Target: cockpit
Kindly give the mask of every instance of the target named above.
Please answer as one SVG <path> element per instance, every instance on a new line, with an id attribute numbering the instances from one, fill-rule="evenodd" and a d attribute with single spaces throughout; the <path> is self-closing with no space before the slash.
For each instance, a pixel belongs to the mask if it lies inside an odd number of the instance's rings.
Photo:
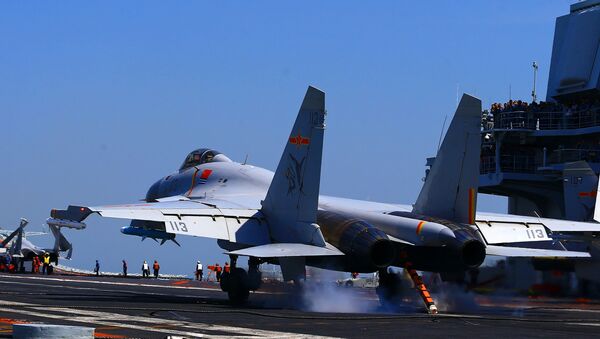
<path id="1" fill-rule="evenodd" d="M 188 154 L 184 162 L 181 166 L 179 170 L 181 171 L 186 169 L 192 167 L 207 163 L 216 162 L 232 162 L 229 158 L 223 154 L 215 150 L 203 148 L 195 150 Z"/>

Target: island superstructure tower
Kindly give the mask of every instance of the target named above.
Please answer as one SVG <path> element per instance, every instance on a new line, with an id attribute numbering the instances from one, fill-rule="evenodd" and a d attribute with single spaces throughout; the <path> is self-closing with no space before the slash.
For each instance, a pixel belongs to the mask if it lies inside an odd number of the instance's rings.
<path id="1" fill-rule="evenodd" d="M 508 196 L 508 212 L 512 214 L 529 215 L 575 220 L 591 220 L 596 196 L 596 188 L 600 171 L 600 0 L 587 0 L 571 5 L 569 14 L 557 18 L 556 22 L 550 71 L 545 102 L 535 102 L 535 96 L 531 103 L 516 101 L 493 105 L 491 109 L 483 112 L 482 145 L 480 169 L 479 192 Z"/>

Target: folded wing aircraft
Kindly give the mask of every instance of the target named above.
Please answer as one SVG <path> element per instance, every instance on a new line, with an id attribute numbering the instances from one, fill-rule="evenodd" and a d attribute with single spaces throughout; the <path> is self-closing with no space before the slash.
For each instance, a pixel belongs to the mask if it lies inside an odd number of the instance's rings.
<path id="1" fill-rule="evenodd" d="M 54 247 L 50 248 L 42 248 L 37 246 L 28 240 L 27 237 L 43 235 L 48 234 L 44 232 L 26 232 L 25 229 L 29 222 L 27 219 L 21 218 L 19 227 L 14 230 L 6 230 L 0 229 L 0 256 L 7 255 L 12 259 L 18 258 L 19 265 L 26 261 L 31 261 L 34 257 L 45 253 L 49 253 L 52 262 L 58 263 L 58 259 L 62 253 L 67 253 L 66 259 L 70 259 L 72 252 L 72 246 L 58 228 L 52 225 L 48 225 L 55 239 Z"/>
<path id="2" fill-rule="evenodd" d="M 462 272 L 480 266 L 487 255 L 534 257 L 589 257 L 589 253 L 530 245 L 539 243 L 552 244 L 546 230 L 565 225 L 565 221 L 490 214 L 476 214 L 477 183 L 479 166 L 481 100 L 465 94 L 462 99 L 419 196 L 414 206 L 378 203 L 323 196 L 319 195 L 321 164 L 326 113 L 324 92 L 309 86 L 275 172 L 243 163 L 234 162 L 214 149 L 197 149 L 187 156 L 178 171 L 162 178 L 151 186 L 143 203 L 99 206 L 70 206 L 65 210 L 52 210 L 50 222 L 81 222 L 94 212 L 104 217 L 130 219 L 132 224 L 121 229 L 122 233 L 161 240 L 161 244 L 180 235 L 214 238 L 231 258 L 232 272 L 224 276 L 220 285 L 233 301 L 244 301 L 252 290 L 258 289 L 260 284 L 259 264 L 266 262 L 279 264 L 285 280 L 302 281 L 305 277 L 305 265 L 350 272 L 380 272 L 380 287 L 385 289 L 392 279 L 385 279 L 388 267 L 393 266 L 444 273 Z M 236 265 L 238 256 L 249 257 L 247 271 Z M 578 227 L 597 227 L 597 225 L 580 223 Z"/>

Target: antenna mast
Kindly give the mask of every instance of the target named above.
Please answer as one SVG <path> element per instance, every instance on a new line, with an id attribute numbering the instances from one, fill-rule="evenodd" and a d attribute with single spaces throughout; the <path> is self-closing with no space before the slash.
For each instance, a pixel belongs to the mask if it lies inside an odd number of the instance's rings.
<path id="1" fill-rule="evenodd" d="M 536 81 L 537 75 L 538 65 L 535 60 L 534 62 L 533 60 L 532 68 L 533 66 L 533 82 L 532 99 L 532 103 L 536 102 L 537 101 L 536 88 Z"/>

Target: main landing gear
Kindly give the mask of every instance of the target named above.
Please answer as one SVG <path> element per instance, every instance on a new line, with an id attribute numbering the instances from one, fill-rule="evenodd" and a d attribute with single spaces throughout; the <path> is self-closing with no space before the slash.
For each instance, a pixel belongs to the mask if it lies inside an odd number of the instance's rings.
<path id="1" fill-rule="evenodd" d="M 389 272 L 387 268 L 379 270 L 379 285 L 376 290 L 378 296 L 381 304 L 384 307 L 390 307 L 394 308 L 403 303 L 404 291 L 406 287 L 400 273 Z M 414 287 L 425 304 L 427 312 L 430 314 L 437 314 L 438 312 L 437 308 L 432 299 L 430 294 L 417 271 L 409 267 L 405 268 L 413 283 Z"/>
<path id="2" fill-rule="evenodd" d="M 252 290 L 256 290 L 260 287 L 262 280 L 262 275 L 259 269 L 260 261 L 258 258 L 250 257 L 248 261 L 248 272 L 242 268 L 236 266 L 238 257 L 235 255 L 230 255 L 231 266 L 230 267 L 230 272 L 224 272 L 221 277 L 220 286 L 223 291 L 228 293 L 228 296 L 231 303 L 236 304 L 242 304 L 246 302 L 249 296 L 249 292 Z"/>
<path id="3" fill-rule="evenodd" d="M 383 268 L 378 271 L 379 281 L 378 287 L 376 288 L 376 292 L 379 298 L 381 306 L 385 308 L 392 308 L 403 303 L 404 290 L 403 281 L 400 273 L 390 272 L 387 268 Z"/>

